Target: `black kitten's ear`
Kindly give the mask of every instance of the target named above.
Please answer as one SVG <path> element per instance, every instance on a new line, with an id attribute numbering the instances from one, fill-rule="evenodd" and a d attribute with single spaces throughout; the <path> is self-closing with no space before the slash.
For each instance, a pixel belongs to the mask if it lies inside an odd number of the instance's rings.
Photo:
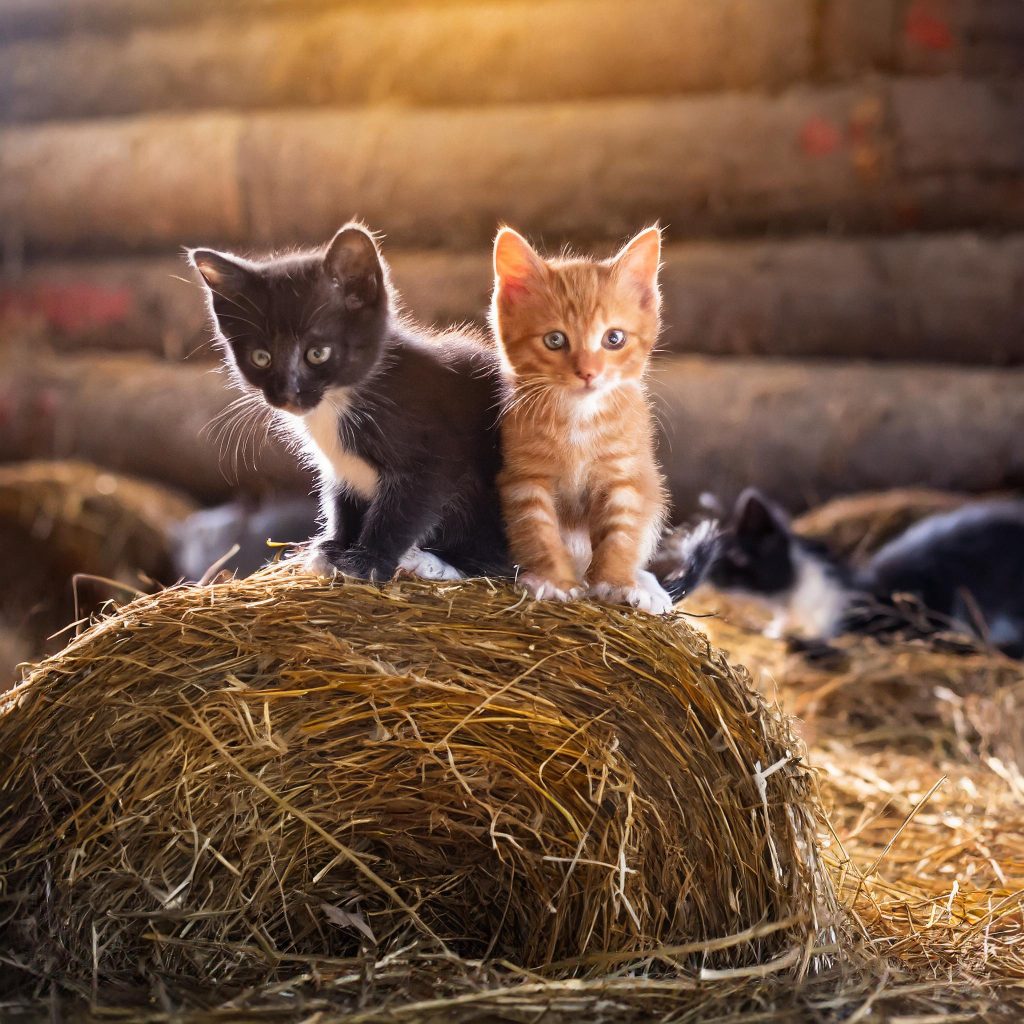
<path id="1" fill-rule="evenodd" d="M 245 290 L 252 282 L 252 270 L 241 261 L 231 255 L 207 249 L 194 249 L 189 251 L 189 261 L 196 269 L 212 292 L 224 296 L 236 295 Z"/>
<path id="2" fill-rule="evenodd" d="M 348 226 L 338 232 L 330 244 L 324 259 L 324 265 L 327 276 L 337 283 L 342 290 L 346 307 L 352 311 L 377 304 L 384 295 L 384 282 L 383 271 L 375 242 L 369 233 L 360 227 Z"/>
<path id="3" fill-rule="evenodd" d="M 781 533 L 785 534 L 789 533 L 785 517 L 761 492 L 754 488 L 748 488 L 738 497 L 734 513 L 735 533 L 740 537 L 761 538 Z"/>

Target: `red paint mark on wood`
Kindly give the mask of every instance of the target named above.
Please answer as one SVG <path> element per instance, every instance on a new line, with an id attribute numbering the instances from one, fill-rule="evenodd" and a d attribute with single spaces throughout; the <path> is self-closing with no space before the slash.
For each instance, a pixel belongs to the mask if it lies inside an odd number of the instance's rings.
<path id="1" fill-rule="evenodd" d="M 905 20 L 905 35 L 914 43 L 925 50 L 944 51 L 952 48 L 955 41 L 953 33 L 948 23 L 932 9 L 932 5 L 925 0 L 917 0 L 908 11 Z"/>
<path id="2" fill-rule="evenodd" d="M 49 419 L 54 417 L 59 407 L 59 397 L 57 391 L 51 388 L 45 388 L 40 393 L 36 401 L 37 412 L 41 418 Z"/>
<path id="3" fill-rule="evenodd" d="M 803 125 L 800 135 L 800 146 L 805 154 L 816 157 L 829 155 L 837 149 L 842 143 L 842 134 L 837 126 L 825 117 L 815 116 L 808 119 Z"/>
<path id="4" fill-rule="evenodd" d="M 40 285 L 27 288 L 8 288 L 0 290 L 0 318 L 12 318 L 41 319 L 47 326 L 61 332 L 71 334 L 113 326 L 124 322 L 130 315 L 134 306 L 134 296 L 129 288 L 107 288 L 86 284 L 68 284 L 64 285 Z"/>

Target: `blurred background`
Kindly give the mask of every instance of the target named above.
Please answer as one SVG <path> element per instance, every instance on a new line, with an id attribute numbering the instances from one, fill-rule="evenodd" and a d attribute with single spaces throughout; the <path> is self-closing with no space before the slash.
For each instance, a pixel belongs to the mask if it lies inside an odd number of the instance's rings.
<path id="1" fill-rule="evenodd" d="M 982 493 L 1024 483 L 1024 0 L 219 0 L 0 0 L 0 538 L 0 667 L 39 652 L 50 634 L 103 599 L 192 575 L 238 540 L 265 553 L 265 539 L 301 540 L 309 482 L 289 457 L 224 411 L 232 397 L 217 372 L 201 295 L 180 254 L 198 243 L 249 252 L 323 241 L 354 214 L 379 231 L 408 309 L 423 322 L 483 321 L 490 283 L 490 241 L 499 222 L 511 223 L 550 251 L 567 243 L 604 253 L 653 220 L 666 226 L 664 350 L 652 377 L 664 433 L 662 455 L 680 519 L 708 492 L 728 503 L 743 486 L 757 483 L 795 512 L 839 495 L 909 486 Z M 285 518 L 267 517 L 266 501 L 289 500 Z"/>

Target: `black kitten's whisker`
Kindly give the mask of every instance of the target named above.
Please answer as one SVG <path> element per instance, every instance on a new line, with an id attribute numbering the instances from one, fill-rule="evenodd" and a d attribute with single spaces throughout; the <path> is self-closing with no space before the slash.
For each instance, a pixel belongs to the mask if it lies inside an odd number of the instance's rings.
<path id="1" fill-rule="evenodd" d="M 250 393 L 246 393 L 233 401 L 208 421 L 200 430 L 200 437 L 208 437 L 216 444 L 229 431 L 232 424 L 236 418 L 250 408 L 261 408 L 262 404 L 256 396 Z"/>
<path id="2" fill-rule="evenodd" d="M 226 462 L 230 470 L 229 480 L 238 481 L 238 447 L 249 418 L 265 415 L 265 406 L 253 392 L 245 391 L 211 419 L 201 430 L 200 435 L 209 437 L 213 443 L 218 444 L 218 458 L 223 468 Z"/>
<path id="3" fill-rule="evenodd" d="M 251 453 L 251 467 L 254 472 L 257 470 L 259 458 L 268 438 L 267 419 L 265 410 L 255 410 L 249 420 L 246 441 L 246 447 Z"/>
<path id="4" fill-rule="evenodd" d="M 322 303 L 315 308 L 305 319 L 299 333 L 302 334 L 306 333 L 316 319 L 327 307 L 330 301 L 329 299 L 325 299 Z"/>
<path id="5" fill-rule="evenodd" d="M 260 325 L 254 321 L 236 314 L 230 313 L 225 313 L 222 318 L 244 324 L 251 327 L 257 331 L 261 330 Z"/>
<path id="6" fill-rule="evenodd" d="M 236 295 L 229 295 L 208 285 L 212 293 L 222 300 L 240 309 L 246 309 L 239 300 L 244 299 L 248 306 L 258 315 L 262 312 L 251 298 L 243 293 Z M 225 315 L 218 312 L 218 317 Z"/>

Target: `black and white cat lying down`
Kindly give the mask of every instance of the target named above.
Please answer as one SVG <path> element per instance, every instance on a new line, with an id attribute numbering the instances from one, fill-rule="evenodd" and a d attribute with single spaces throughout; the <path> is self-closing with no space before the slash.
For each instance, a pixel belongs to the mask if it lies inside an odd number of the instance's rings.
<path id="1" fill-rule="evenodd" d="M 718 549 L 708 565 L 705 579 L 720 590 L 759 598 L 777 613 L 772 632 L 825 641 L 842 633 L 872 631 L 879 607 L 894 608 L 899 595 L 910 595 L 939 620 L 960 631 L 970 632 L 1015 658 L 1024 657 L 1024 500 L 980 501 L 950 512 L 928 516 L 879 549 L 864 566 L 853 566 L 832 555 L 824 546 L 794 534 L 786 514 L 755 490 L 747 490 L 738 500 L 730 523 L 718 536 Z"/>

